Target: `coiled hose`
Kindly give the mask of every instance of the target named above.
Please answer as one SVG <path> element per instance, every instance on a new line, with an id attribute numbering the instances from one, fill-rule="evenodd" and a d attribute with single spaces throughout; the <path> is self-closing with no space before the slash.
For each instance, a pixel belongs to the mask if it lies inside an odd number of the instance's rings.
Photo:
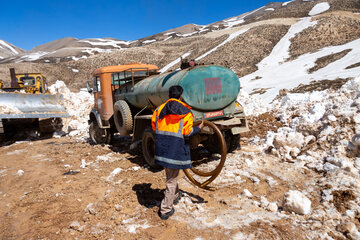
<path id="1" fill-rule="evenodd" d="M 215 189 L 212 187 L 207 186 L 216 179 L 216 178 L 220 173 L 224 165 L 226 158 L 227 152 L 227 148 L 225 140 L 223 135 L 219 128 L 213 123 L 209 121 L 205 120 L 204 121 L 204 126 L 206 126 L 212 129 L 215 133 L 218 138 L 220 145 L 220 150 L 221 158 L 218 165 L 217 166 L 214 170 L 208 172 L 204 172 L 199 170 L 194 167 L 193 167 L 189 169 L 185 169 L 183 170 L 187 178 L 195 185 L 203 189 L 214 191 Z M 209 177 L 208 179 L 203 182 L 200 182 L 193 178 L 192 174 L 199 175 L 197 176 L 204 177 Z M 201 122 L 201 120 L 194 122 L 194 126 L 198 126 Z"/>

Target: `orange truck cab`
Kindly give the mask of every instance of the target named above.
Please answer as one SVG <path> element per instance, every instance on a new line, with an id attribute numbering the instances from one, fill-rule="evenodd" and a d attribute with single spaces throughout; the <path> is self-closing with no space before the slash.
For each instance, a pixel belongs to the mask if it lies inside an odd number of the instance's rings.
<path id="1" fill-rule="evenodd" d="M 156 65 L 135 63 L 115 66 L 109 66 L 96 69 L 93 73 L 93 88 L 88 84 L 87 85 L 88 91 L 94 93 L 94 106 L 90 114 L 90 127 L 97 128 L 97 133 L 101 132 L 99 128 L 105 131 L 116 132 L 114 121 L 114 105 L 115 101 L 114 94 L 115 90 L 119 88 L 119 86 L 126 82 L 133 86 L 139 81 L 153 74 L 158 74 L 159 69 Z M 110 135 L 105 132 L 102 135 Z"/>

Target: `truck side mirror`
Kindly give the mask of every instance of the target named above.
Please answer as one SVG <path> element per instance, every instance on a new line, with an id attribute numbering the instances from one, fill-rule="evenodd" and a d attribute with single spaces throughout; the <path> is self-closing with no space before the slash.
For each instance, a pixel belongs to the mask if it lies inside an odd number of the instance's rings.
<path id="1" fill-rule="evenodd" d="M 90 85 L 88 81 L 86 84 L 86 85 L 88 92 L 91 93 L 93 92 L 93 90 Z"/>

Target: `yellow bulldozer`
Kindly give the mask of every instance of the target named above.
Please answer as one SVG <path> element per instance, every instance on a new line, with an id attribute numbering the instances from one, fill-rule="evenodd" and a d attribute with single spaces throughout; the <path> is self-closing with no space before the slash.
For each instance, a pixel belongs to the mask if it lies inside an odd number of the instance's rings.
<path id="1" fill-rule="evenodd" d="M 46 81 L 46 78 L 40 73 L 20 73 L 22 74 L 17 74 L 15 75 L 17 79 L 19 86 L 24 89 L 26 93 L 31 93 L 35 94 L 44 93 L 48 93 Z"/>
<path id="2" fill-rule="evenodd" d="M 40 73 L 26 73 L 16 74 L 14 68 L 10 69 L 11 85 L 10 87 L 5 87 L 2 80 L 0 84 L 0 139 L 9 138 L 20 132 L 24 132 L 26 130 L 35 130 L 41 134 L 51 133 L 62 128 L 61 118 L 66 117 L 70 117 L 63 105 L 63 96 L 59 94 L 53 95 L 49 93 L 46 82 L 46 78 Z"/>
<path id="3" fill-rule="evenodd" d="M 0 89 L 4 92 L 12 92 L 17 91 L 34 94 L 47 93 L 49 93 L 47 86 L 46 78 L 43 74 L 39 73 L 20 73 L 16 74 L 14 68 L 10 69 L 11 81 L 11 87 L 6 87 L 5 88 L 4 83 L 1 79 L 0 82 Z M 21 91 L 24 90 L 26 91 Z"/>

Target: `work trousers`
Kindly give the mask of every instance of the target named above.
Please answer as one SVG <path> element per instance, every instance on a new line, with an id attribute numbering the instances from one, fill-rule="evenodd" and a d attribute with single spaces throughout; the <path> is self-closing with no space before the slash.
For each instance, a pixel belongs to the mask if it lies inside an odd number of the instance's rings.
<path id="1" fill-rule="evenodd" d="M 173 207 L 173 203 L 176 198 L 178 197 L 179 191 L 178 184 L 178 180 L 179 170 L 177 169 L 173 169 L 165 168 L 166 176 L 166 185 L 165 196 L 161 203 L 160 212 L 161 214 L 165 214 L 169 212 L 170 212 Z"/>

